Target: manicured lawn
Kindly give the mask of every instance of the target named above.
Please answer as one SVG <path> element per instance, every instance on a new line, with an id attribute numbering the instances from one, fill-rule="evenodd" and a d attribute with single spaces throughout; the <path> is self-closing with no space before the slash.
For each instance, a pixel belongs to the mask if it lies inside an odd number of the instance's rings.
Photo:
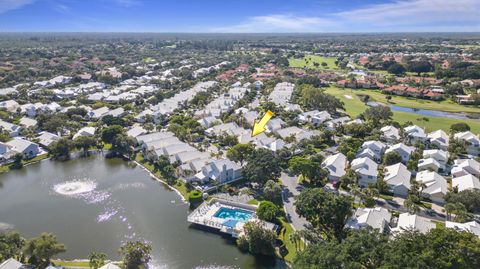
<path id="1" fill-rule="evenodd" d="M 403 123 L 410 121 L 419 126 L 426 128 L 427 131 L 433 131 L 439 129 L 449 132 L 450 126 L 455 123 L 464 122 L 471 126 L 472 132 L 476 133 L 480 133 L 480 122 L 473 120 L 459 120 L 450 118 L 432 117 L 425 117 L 417 114 L 405 112 L 400 112 L 394 111 L 393 120 Z M 381 92 L 372 90 L 364 90 L 342 89 L 335 87 L 326 88 L 326 92 L 335 96 L 344 102 L 347 114 L 351 117 L 356 117 L 368 108 L 359 98 L 356 94 L 367 94 L 370 96 L 370 100 L 379 102 L 386 103 L 385 97 Z M 432 110 L 432 101 L 428 101 L 423 108 L 428 109 L 428 105 Z M 420 120 L 423 118 L 427 118 L 429 120 L 427 121 Z M 462 106 L 456 105 L 462 108 L 467 108 Z M 351 99 L 346 97 L 346 95 L 352 98 Z M 426 101 L 425 99 L 420 101 Z M 420 106 L 419 102 L 418 106 Z"/>
<path id="2" fill-rule="evenodd" d="M 48 154 L 41 154 L 43 155 L 36 156 L 36 157 L 29 160 L 26 160 L 22 161 L 23 165 L 25 166 L 25 165 L 40 161 L 44 159 L 48 158 Z M 0 173 L 7 172 L 11 170 L 10 166 L 12 165 L 10 164 L 6 164 L 8 165 L 4 165 L 0 166 Z"/>
<path id="3" fill-rule="evenodd" d="M 253 200 L 248 201 L 248 204 L 253 205 L 258 205 L 259 203 L 259 201 L 255 199 L 251 199 Z"/>
<path id="4" fill-rule="evenodd" d="M 332 57 L 324 57 L 312 55 L 306 55 L 304 58 L 298 59 L 293 58 L 289 59 L 289 66 L 291 67 L 302 68 L 306 67 L 310 69 L 320 70 L 323 69 L 338 69 L 337 65 L 335 64 L 336 58 Z M 322 62 L 323 62 L 327 63 L 327 67 L 321 66 Z M 314 64 L 314 63 L 318 63 L 319 65 L 317 68 Z"/>
<path id="5" fill-rule="evenodd" d="M 76 261 L 78 260 L 71 261 L 57 260 L 53 260 L 52 263 L 56 265 L 54 266 L 72 267 L 81 267 L 90 268 L 89 265 L 89 261 Z"/>
<path id="6" fill-rule="evenodd" d="M 468 106 L 460 105 L 450 100 L 436 101 L 422 99 L 412 98 L 400 96 L 392 96 L 392 98 L 389 102 L 386 98 L 387 95 L 383 94 L 380 90 L 358 89 L 353 90 L 351 89 L 345 89 L 346 91 L 350 91 L 354 93 L 366 94 L 377 101 L 385 104 L 389 103 L 394 105 L 412 108 L 421 109 L 437 110 L 441 111 L 454 112 L 461 112 L 480 113 L 480 108 L 473 106 Z"/>
<path id="7" fill-rule="evenodd" d="M 294 231 L 293 227 L 284 219 L 282 218 L 280 219 L 282 226 L 282 228 L 280 233 L 279 238 L 284 244 L 288 252 L 286 256 L 283 257 L 286 261 L 291 263 L 295 257 L 297 253 L 297 250 L 294 243 L 290 241 L 290 236 Z M 302 247 L 304 246 L 299 246 Z"/>

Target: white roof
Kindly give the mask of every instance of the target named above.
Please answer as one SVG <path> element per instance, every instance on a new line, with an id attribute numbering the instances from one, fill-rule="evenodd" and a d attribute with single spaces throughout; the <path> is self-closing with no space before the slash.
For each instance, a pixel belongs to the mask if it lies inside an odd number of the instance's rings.
<path id="1" fill-rule="evenodd" d="M 457 177 L 452 179 L 452 187 L 457 188 L 459 192 L 464 190 L 471 189 L 480 189 L 480 182 L 478 178 L 472 175 L 468 174 L 463 176 Z"/>
<path id="2" fill-rule="evenodd" d="M 358 173 L 362 175 L 372 176 L 376 177 L 378 173 L 377 168 L 378 170 L 378 164 L 369 158 L 367 157 L 360 157 L 362 158 L 357 158 L 351 161 L 351 168 L 354 169 L 356 173 Z"/>
<path id="3" fill-rule="evenodd" d="M 454 137 L 456 139 L 465 140 L 478 145 L 480 140 L 479 141 L 479 137 L 471 132 L 472 131 L 467 131 L 463 132 L 460 132 L 455 134 Z"/>
<path id="4" fill-rule="evenodd" d="M 368 226 L 372 227 L 374 229 L 379 229 L 380 232 L 384 232 L 385 226 L 389 224 L 391 219 L 391 215 L 387 209 L 379 207 L 373 208 L 358 208 L 355 213 L 355 216 L 346 224 L 351 228 L 356 228 L 356 229 Z"/>
<path id="5" fill-rule="evenodd" d="M 427 139 L 428 138 L 433 141 L 438 141 L 442 143 L 443 144 L 448 145 L 449 141 L 449 137 L 445 131 L 441 130 L 437 130 L 437 131 L 432 132 L 427 135 Z"/>
<path id="6" fill-rule="evenodd" d="M 422 233 L 425 233 L 432 229 L 436 227 L 435 223 L 432 222 L 426 218 L 418 216 L 419 215 L 412 215 L 408 213 L 402 213 L 401 215 L 400 213 L 398 220 L 398 224 L 396 228 L 392 229 L 392 231 L 399 232 L 410 229 L 416 230 Z"/>
<path id="7" fill-rule="evenodd" d="M 32 145 L 38 146 L 37 144 L 27 140 L 22 139 L 18 138 L 20 139 L 14 139 L 7 142 L 5 144 L 11 148 L 13 150 L 17 152 L 22 153 L 29 147 Z"/>
<path id="8" fill-rule="evenodd" d="M 423 153 L 423 158 L 429 158 L 429 157 L 433 158 L 438 161 L 447 160 L 448 160 L 449 156 L 449 154 L 447 151 L 436 149 L 432 149 L 428 150 L 424 150 Z"/>
<path id="9" fill-rule="evenodd" d="M 393 165 L 387 166 L 383 169 L 385 169 L 384 179 L 387 183 L 395 186 L 402 185 L 406 186 L 407 189 L 410 189 L 411 184 L 410 183 L 411 173 L 405 165 L 401 163 L 398 163 Z"/>
<path id="10" fill-rule="evenodd" d="M 480 238 L 480 224 L 474 221 L 464 223 L 460 223 L 448 221 L 445 222 L 445 227 L 447 228 L 451 228 L 469 232 L 474 234 Z"/>
<path id="11" fill-rule="evenodd" d="M 421 138 L 425 138 L 427 136 L 424 130 L 420 127 L 415 125 L 411 125 L 404 128 L 405 133 L 409 136 Z"/>
<path id="12" fill-rule="evenodd" d="M 337 154 L 329 156 L 322 162 L 322 166 L 329 171 L 330 175 L 338 177 L 345 175 L 345 170 L 347 162 L 347 158 L 341 153 L 337 153 Z"/>
<path id="13" fill-rule="evenodd" d="M 80 136 L 94 136 L 96 129 L 95 127 L 83 127 L 73 136 L 73 140 L 74 139 Z"/>
<path id="14" fill-rule="evenodd" d="M 0 269 L 18 269 L 22 268 L 23 264 L 12 258 L 5 260 L 4 262 L 0 264 Z"/>
<path id="15" fill-rule="evenodd" d="M 447 182 L 444 177 L 435 172 L 425 170 L 417 173 L 416 178 L 417 181 L 426 185 L 426 188 L 423 189 L 422 192 L 425 193 L 432 195 L 437 193 L 446 194 L 448 190 L 448 186 Z"/>
<path id="16" fill-rule="evenodd" d="M 414 148 L 406 145 L 402 143 L 398 143 L 398 144 L 393 145 L 387 149 L 385 153 L 388 153 L 392 151 L 402 151 L 409 154 L 410 155 L 414 150 Z"/>
<path id="17" fill-rule="evenodd" d="M 99 268 L 100 269 L 121 269 L 120 267 L 112 263 L 109 263 Z"/>
<path id="18" fill-rule="evenodd" d="M 26 117 L 22 117 L 20 120 L 20 125 L 22 125 L 28 128 L 28 127 L 32 127 L 37 125 L 37 121 L 34 119 L 33 119 Z"/>

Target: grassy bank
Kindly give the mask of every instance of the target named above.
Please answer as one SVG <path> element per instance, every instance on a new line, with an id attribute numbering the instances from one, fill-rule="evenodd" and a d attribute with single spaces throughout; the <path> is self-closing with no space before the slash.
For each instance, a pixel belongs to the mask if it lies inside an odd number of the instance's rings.
<path id="1" fill-rule="evenodd" d="M 24 166 L 28 165 L 29 164 L 37 162 L 45 159 L 48 158 L 48 154 L 41 154 L 43 155 L 36 156 L 36 157 L 29 160 L 23 160 L 22 162 Z M 13 164 L 7 164 L 0 166 L 0 173 L 9 172 L 7 171 L 15 170 L 11 168 L 11 165 Z"/>
<path id="2" fill-rule="evenodd" d="M 137 153 L 135 160 L 136 161 L 141 164 L 150 172 L 157 177 L 161 179 L 162 177 L 161 173 L 157 170 L 155 168 L 153 164 L 148 161 L 144 159 L 141 153 Z M 188 200 L 189 192 L 187 188 L 187 187 L 183 181 L 177 180 L 176 184 L 172 186 L 168 185 L 176 189 L 183 197 L 187 202 Z"/>
<path id="3" fill-rule="evenodd" d="M 282 227 L 279 237 L 279 239 L 283 242 L 284 246 L 287 251 L 286 255 L 283 257 L 287 262 L 292 263 L 297 253 L 297 248 L 293 242 L 290 239 L 291 234 L 294 232 L 292 225 L 282 218 L 278 219 L 280 220 Z M 303 243 L 301 245 L 300 247 L 303 247 Z"/>
<path id="4" fill-rule="evenodd" d="M 393 120 L 403 123 L 410 121 L 419 126 L 426 128 L 427 131 L 433 131 L 439 129 L 449 132 L 450 126 L 455 123 L 464 122 L 469 125 L 474 133 L 480 133 L 480 122 L 473 120 L 461 120 L 448 118 L 434 117 L 426 117 L 417 114 L 405 112 L 400 112 L 394 111 Z M 378 91 L 370 90 L 362 90 L 342 89 L 335 87 L 326 88 L 326 92 L 335 96 L 344 102 L 346 111 L 351 117 L 356 117 L 368 108 L 359 98 L 356 94 L 368 94 L 371 100 L 379 102 L 386 103 L 385 95 Z M 433 104 L 437 102 L 425 100 L 412 101 L 404 97 L 392 99 L 396 105 L 407 106 L 406 100 L 411 102 L 408 107 L 417 108 L 443 110 L 439 108 L 440 104 Z M 480 112 L 480 109 L 461 106 L 457 104 L 458 108 L 456 112 L 460 112 L 463 109 L 475 109 L 476 112 Z M 443 101 L 443 108 L 450 107 L 454 104 L 448 104 L 448 101 Z M 401 104 L 394 100 L 401 100 Z M 427 121 L 421 120 L 424 118 L 428 119 Z"/>

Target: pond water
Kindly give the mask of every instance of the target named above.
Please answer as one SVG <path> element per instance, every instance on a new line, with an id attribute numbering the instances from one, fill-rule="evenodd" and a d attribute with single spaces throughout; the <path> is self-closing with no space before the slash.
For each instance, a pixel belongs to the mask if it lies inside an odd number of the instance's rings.
<path id="1" fill-rule="evenodd" d="M 234 268 L 287 268 L 283 261 L 276 259 L 259 258 L 240 252 L 231 238 L 192 227 L 186 220 L 190 208 L 175 193 L 162 184 L 151 179 L 149 173 L 134 164 L 118 159 L 105 159 L 101 155 L 64 162 L 46 161 L 31 165 L 21 170 L 0 174 L 0 223 L 5 226 L 12 226 L 28 239 L 43 232 L 51 232 L 57 235 L 59 241 L 66 245 L 68 251 L 58 257 L 67 259 L 86 258 L 92 250 L 107 253 L 110 259 L 119 259 L 117 251 L 121 244 L 127 240 L 145 240 L 151 242 L 153 248 L 150 268 L 194 268 L 198 266 L 230 266 Z"/>
<path id="2" fill-rule="evenodd" d="M 480 121 L 480 119 L 476 118 L 468 117 L 469 113 L 455 112 L 449 112 L 434 110 L 421 109 L 417 109 L 399 106 L 394 105 L 390 105 L 391 110 L 394 111 L 413 113 L 420 115 L 434 117 L 442 117 L 456 119 L 464 120 L 465 119 L 470 119 L 478 121 Z"/>

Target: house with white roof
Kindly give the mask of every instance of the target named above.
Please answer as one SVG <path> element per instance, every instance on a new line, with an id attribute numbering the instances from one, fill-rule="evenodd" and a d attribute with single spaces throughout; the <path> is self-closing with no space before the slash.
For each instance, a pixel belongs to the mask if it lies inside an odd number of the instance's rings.
<path id="1" fill-rule="evenodd" d="M 92 137 L 95 135 L 96 129 L 95 127 L 84 127 L 80 129 L 73 137 L 74 141 L 77 137 L 83 136 L 87 136 Z"/>
<path id="2" fill-rule="evenodd" d="M 420 159 L 418 162 L 418 171 L 432 171 L 439 172 L 441 166 L 439 162 L 433 158 L 427 158 L 425 159 Z"/>
<path id="3" fill-rule="evenodd" d="M 396 152 L 401 156 L 402 160 L 402 162 L 406 163 L 409 160 L 412 153 L 415 149 L 416 148 L 412 147 L 406 145 L 402 143 L 398 143 L 389 147 L 385 152 L 385 154 L 395 151 Z"/>
<path id="4" fill-rule="evenodd" d="M 341 153 L 340 153 L 335 154 L 328 157 L 323 161 L 321 166 L 328 171 L 329 174 L 328 177 L 330 181 L 337 182 L 342 176 L 346 174 L 347 160 L 346 156 Z"/>
<path id="5" fill-rule="evenodd" d="M 366 187 L 370 184 L 375 184 L 377 179 L 378 171 L 377 172 L 378 166 L 378 164 L 371 159 L 367 157 L 362 157 L 364 158 L 357 158 L 353 160 L 352 161 L 350 165 L 352 170 L 357 174 L 358 180 L 358 184 L 362 187 Z"/>
<path id="6" fill-rule="evenodd" d="M 453 177 L 458 177 L 470 174 L 475 176 L 480 179 L 480 163 L 473 159 L 456 159 L 453 166 L 451 170 L 451 173 Z"/>
<path id="7" fill-rule="evenodd" d="M 217 160 L 203 167 L 201 172 L 197 173 L 194 177 L 186 180 L 192 183 L 192 181 L 199 182 L 207 182 L 211 180 L 215 180 L 221 184 L 232 182 L 238 180 L 242 178 L 242 167 L 239 165 L 233 162 L 228 159 L 224 159 L 220 160 Z"/>
<path id="8" fill-rule="evenodd" d="M 383 179 L 386 183 L 389 189 L 394 195 L 402 197 L 406 197 L 411 187 L 410 178 L 411 180 L 411 173 L 406 166 L 402 163 L 398 163 L 393 165 L 387 166 L 384 169 L 384 177 Z"/>
<path id="9" fill-rule="evenodd" d="M 439 149 L 446 150 L 448 149 L 449 141 L 449 137 L 445 131 L 441 130 L 437 130 L 428 134 L 427 137 L 429 140 L 431 145 L 434 145 L 438 147 Z"/>
<path id="10" fill-rule="evenodd" d="M 281 137 L 282 139 L 286 139 L 288 137 L 296 136 L 302 132 L 304 131 L 300 128 L 295 126 L 285 128 L 276 130 L 274 133 Z"/>
<path id="11" fill-rule="evenodd" d="M 221 120 L 220 120 L 213 116 L 209 116 L 200 119 L 196 121 L 199 122 L 202 127 L 207 128 L 208 128 L 216 124 L 221 124 Z"/>
<path id="12" fill-rule="evenodd" d="M 4 109 L 5 110 L 12 113 L 16 113 L 20 106 L 15 100 L 8 100 L 0 102 L 0 109 Z"/>
<path id="13" fill-rule="evenodd" d="M 383 142 L 371 140 L 369 141 L 365 141 L 362 145 L 360 150 L 360 154 L 363 151 L 368 150 L 372 152 L 374 154 L 372 159 L 375 161 L 380 162 L 383 154 L 386 148 L 386 146 Z M 366 157 L 364 156 L 357 156 L 360 157 Z M 367 154 L 370 155 L 370 154 L 371 153 Z"/>
<path id="14" fill-rule="evenodd" d="M 43 132 L 41 132 L 39 136 L 37 138 L 40 145 L 47 148 L 53 143 L 59 140 L 60 138 L 59 136 L 49 132 L 45 131 Z"/>
<path id="15" fill-rule="evenodd" d="M 448 191 L 448 184 L 445 178 L 435 172 L 429 171 L 422 171 L 417 173 L 416 177 L 416 181 L 426 186 L 422 188 L 422 196 L 429 198 L 433 202 L 443 204 L 444 202 L 444 197 Z"/>
<path id="16" fill-rule="evenodd" d="M 19 136 L 22 129 L 22 127 L 18 126 L 18 125 L 7 122 L 0 119 L 0 130 L 2 130 L 9 133 L 10 136 L 13 137 Z"/>
<path id="17" fill-rule="evenodd" d="M 98 269 L 121 269 L 121 268 L 113 263 L 109 262 L 111 263 L 108 263 Z"/>
<path id="18" fill-rule="evenodd" d="M 387 209 L 379 207 L 373 208 L 358 208 L 355 213 L 353 217 L 347 222 L 346 226 L 353 229 L 358 229 L 362 228 L 369 227 L 376 229 L 381 233 L 389 232 L 389 226 L 391 218 L 391 214 Z"/>
<path id="19" fill-rule="evenodd" d="M 342 125 L 346 124 L 351 121 L 351 118 L 347 116 L 342 116 L 344 117 L 341 117 L 324 122 L 324 124 L 328 130 L 334 130 L 338 127 Z"/>
<path id="20" fill-rule="evenodd" d="M 251 133 L 251 131 L 250 131 L 238 126 L 235 122 L 229 122 L 231 123 L 227 123 L 216 125 L 205 130 L 205 134 L 208 136 L 214 136 L 214 135 L 218 136 L 227 134 L 228 135 L 233 135 L 238 137 L 239 136 L 244 134 Z"/>
<path id="21" fill-rule="evenodd" d="M 454 134 L 454 138 L 460 140 L 467 142 L 466 150 L 468 154 L 475 155 L 473 156 L 478 156 L 480 152 L 480 140 L 478 136 L 469 131 L 465 131 L 467 132 L 461 132 Z"/>
<path id="22" fill-rule="evenodd" d="M 110 111 L 108 107 L 105 106 L 88 112 L 86 116 L 89 119 L 100 119 L 104 116 Z"/>
<path id="23" fill-rule="evenodd" d="M 24 139 L 18 138 L 19 139 L 14 139 L 9 141 L 5 143 L 12 151 L 22 154 L 26 159 L 30 159 L 36 157 L 40 152 L 40 150 L 38 144 L 29 141 Z"/>
<path id="24" fill-rule="evenodd" d="M 282 119 L 278 118 L 273 118 L 275 119 L 271 119 L 266 125 L 267 132 L 274 132 L 278 130 L 283 128 L 286 124 L 285 123 Z"/>
<path id="25" fill-rule="evenodd" d="M 135 138 L 141 135 L 147 134 L 149 132 L 143 128 L 143 127 L 139 125 L 135 125 L 125 133 L 130 137 Z"/>
<path id="26" fill-rule="evenodd" d="M 298 115 L 299 122 L 310 123 L 315 126 L 318 126 L 324 122 L 332 119 L 331 115 L 326 111 L 322 111 L 314 110 L 312 111 L 304 112 Z"/>
<path id="27" fill-rule="evenodd" d="M 24 127 L 26 128 L 30 128 L 34 129 L 36 128 L 38 123 L 37 120 L 30 118 L 26 117 L 22 117 L 20 120 L 19 124 Z"/>
<path id="28" fill-rule="evenodd" d="M 447 162 L 448 164 L 449 155 L 448 151 L 441 150 L 437 149 L 432 149 L 430 150 L 424 150 L 423 153 L 423 159 L 429 159 L 429 158 L 433 159 L 438 162 L 439 166 L 439 168 L 441 171 L 445 171 L 446 170 Z"/>
<path id="29" fill-rule="evenodd" d="M 436 228 L 436 224 L 432 222 L 428 219 L 417 215 L 413 215 L 409 213 L 403 213 L 399 215 L 397 227 L 391 229 L 393 234 L 398 233 L 400 233 L 406 230 L 413 230 L 417 231 L 421 233 L 426 233 L 432 229 Z"/>
<path id="30" fill-rule="evenodd" d="M 381 137 L 388 143 L 394 143 L 398 141 L 401 138 L 399 129 L 393 126 L 388 125 L 390 126 L 385 126 L 380 129 L 381 133 L 382 133 Z"/>
<path id="31" fill-rule="evenodd" d="M 480 182 L 478 178 L 470 174 L 469 174 L 462 176 L 453 178 L 452 181 L 452 187 L 457 189 L 460 192 L 464 190 L 473 189 L 480 189 Z"/>
<path id="32" fill-rule="evenodd" d="M 24 265 L 13 258 L 10 258 L 4 261 L 0 264 L 0 269 L 23 269 L 24 267 Z"/>
<path id="33" fill-rule="evenodd" d="M 445 223 L 445 227 L 448 228 L 455 229 L 461 231 L 465 231 L 474 234 L 478 237 L 480 238 L 480 224 L 475 221 L 474 221 L 463 223 L 454 222 L 450 221 L 446 221 Z"/>
<path id="34" fill-rule="evenodd" d="M 405 135 L 408 142 L 413 145 L 414 144 L 419 143 L 417 142 L 424 143 L 427 139 L 427 135 L 424 130 L 420 127 L 415 125 L 411 125 L 404 128 Z"/>

